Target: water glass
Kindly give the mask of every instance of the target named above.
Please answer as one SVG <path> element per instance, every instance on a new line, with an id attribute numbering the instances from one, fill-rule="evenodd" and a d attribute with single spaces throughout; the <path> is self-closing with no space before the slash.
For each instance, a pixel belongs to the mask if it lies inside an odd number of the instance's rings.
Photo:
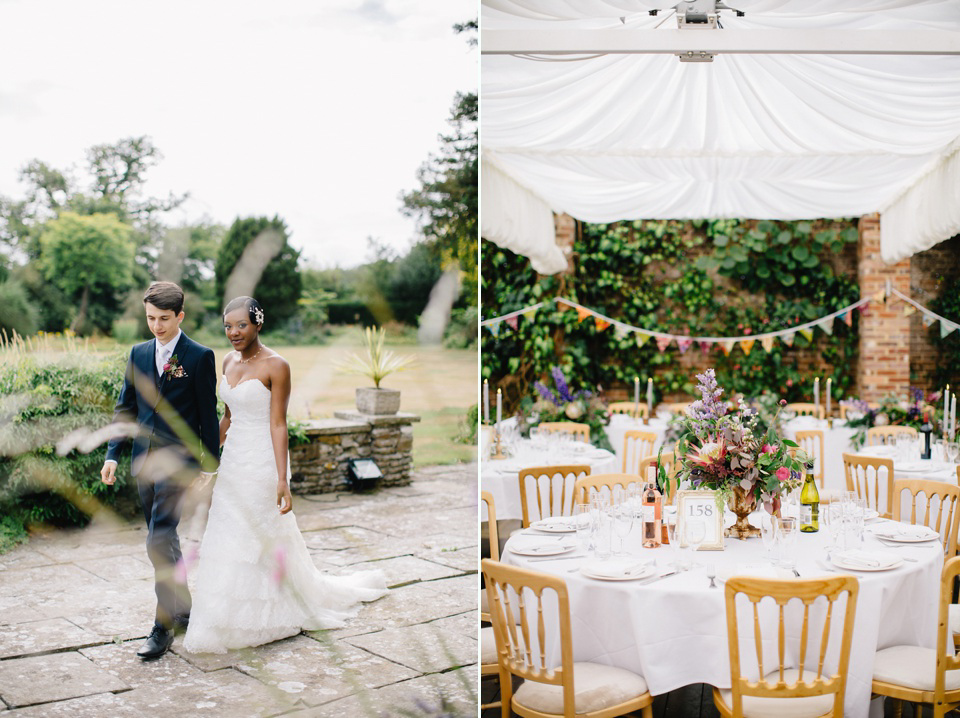
<path id="1" fill-rule="evenodd" d="M 827 530 L 828 540 L 828 555 L 833 551 L 841 547 L 838 544 L 843 531 L 843 506 L 839 503 L 831 503 L 829 504 L 821 504 L 820 515 L 821 522 Z"/>
<path id="2" fill-rule="evenodd" d="M 678 525 L 677 516 L 663 518 L 667 526 L 667 533 L 673 561 L 674 570 L 678 572 L 681 570 L 680 551 L 680 543 L 681 539 Z"/>
<path id="3" fill-rule="evenodd" d="M 948 441 L 944 443 L 944 451 L 946 459 L 949 463 L 954 464 L 958 463 L 958 458 L 960 458 L 960 444 L 956 441 Z"/>
<path id="4" fill-rule="evenodd" d="M 766 558 L 771 561 L 774 559 L 776 544 L 777 518 L 771 514 L 763 513 L 759 516 L 761 537 Z"/>
<path id="5" fill-rule="evenodd" d="M 628 555 L 624 548 L 624 541 L 626 537 L 630 532 L 634 524 L 634 514 L 632 508 L 625 502 L 612 510 L 613 530 L 618 540 L 618 548 L 615 555 L 622 556 Z"/>
<path id="6" fill-rule="evenodd" d="M 692 566 L 698 565 L 695 553 L 706 538 L 706 523 L 701 519 L 697 519 L 685 518 L 683 526 L 684 538 L 689 545 L 692 552 L 691 556 Z"/>
<path id="7" fill-rule="evenodd" d="M 778 529 L 778 535 L 777 540 L 779 551 L 779 565 L 784 568 L 791 569 L 795 569 L 797 560 L 797 537 L 799 533 L 799 523 L 796 518 L 789 517 L 780 519 Z"/>
<path id="8" fill-rule="evenodd" d="M 595 554 L 598 559 L 606 559 L 610 557 L 612 552 L 612 536 L 614 519 L 608 505 L 596 515 L 597 520 L 597 524 L 595 540 Z"/>
<path id="9" fill-rule="evenodd" d="M 910 460 L 911 439 L 909 435 L 902 433 L 895 436 L 896 451 L 896 455 L 899 461 L 905 462 Z"/>
<path id="10" fill-rule="evenodd" d="M 593 548 L 593 544 L 595 531 L 595 515 L 589 503 L 576 503 L 573 508 L 573 514 L 575 523 L 578 542 L 582 550 L 588 552 Z"/>

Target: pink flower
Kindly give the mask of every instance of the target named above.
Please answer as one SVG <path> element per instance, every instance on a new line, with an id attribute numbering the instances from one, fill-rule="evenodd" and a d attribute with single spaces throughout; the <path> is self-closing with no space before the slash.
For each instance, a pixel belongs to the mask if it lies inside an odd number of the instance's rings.
<path id="1" fill-rule="evenodd" d="M 788 378 L 786 382 L 786 384 L 788 387 L 792 387 L 793 385 L 793 380 Z"/>
<path id="2" fill-rule="evenodd" d="M 773 446 L 769 444 L 764 444 L 760 452 L 765 454 L 772 453 L 776 453 L 777 447 Z"/>
<path id="3" fill-rule="evenodd" d="M 169 363 L 165 363 L 167 364 L 164 364 L 163 369 L 165 372 L 170 370 L 170 368 L 171 368 Z"/>
<path id="4" fill-rule="evenodd" d="M 778 480 L 782 482 L 788 479 L 790 475 L 790 471 L 786 466 L 782 466 L 776 470 L 776 476 Z"/>

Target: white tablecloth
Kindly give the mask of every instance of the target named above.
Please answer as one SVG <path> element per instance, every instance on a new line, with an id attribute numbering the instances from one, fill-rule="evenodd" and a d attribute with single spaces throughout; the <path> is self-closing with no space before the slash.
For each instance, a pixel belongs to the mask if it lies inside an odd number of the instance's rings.
<path id="1" fill-rule="evenodd" d="M 590 465 L 592 474 L 618 472 L 620 468 L 615 455 L 605 449 L 598 449 L 588 444 L 572 442 L 561 450 L 541 448 L 528 439 L 518 441 L 511 457 L 503 460 L 486 460 L 481 463 L 481 489 L 492 493 L 498 521 L 522 518 L 518 473 L 524 468 L 559 465 Z M 569 505 L 572 494 L 572 485 L 564 499 L 565 505 Z M 485 507 L 481 503 L 481 522 L 487 519 Z M 530 504 L 536 506 L 535 501 Z"/>
<path id="2" fill-rule="evenodd" d="M 663 443 L 664 435 L 667 428 L 667 422 L 659 418 L 651 418 L 649 424 L 644 424 L 642 420 L 633 418 L 626 414 L 613 414 L 604 430 L 608 439 L 616 454 L 618 465 L 616 471 L 622 471 L 624 456 L 624 438 L 627 431 L 632 430 L 649 431 L 657 434 L 657 439 L 654 446 L 654 454 Z"/>
<path id="3" fill-rule="evenodd" d="M 950 463 L 933 459 L 927 460 L 921 460 L 917 458 L 906 460 L 897 454 L 897 447 L 890 445 L 864 447 L 856 455 L 892 459 L 894 463 L 894 479 L 912 478 L 956 484 L 957 480 L 956 466 Z M 905 494 L 901 500 L 901 517 L 909 519 L 910 511 L 908 498 Z M 880 497 L 881 505 L 885 505 L 886 499 L 886 486 L 880 486 Z"/>
<path id="4" fill-rule="evenodd" d="M 570 596 L 574 661 L 589 661 L 621 667 L 644 676 L 652 694 L 659 695 L 689 684 L 700 682 L 724 688 L 731 686 L 723 589 L 710 589 L 703 569 L 671 576 L 650 584 L 595 580 L 571 571 L 581 564 L 582 560 L 535 560 L 504 550 L 501 561 L 563 576 Z M 942 546 L 937 542 L 888 550 L 916 559 L 892 570 L 856 573 L 860 586 L 848 675 L 845 715 L 860 718 L 869 714 L 874 652 L 900 643 L 934 647 L 941 571 L 943 562 Z M 737 566 L 766 564 L 760 538 L 744 540 L 727 539 L 725 551 L 698 552 L 698 561 L 716 565 L 718 575 L 729 575 Z M 826 531 L 798 536 L 798 570 L 802 577 L 822 576 Z M 670 546 L 642 550 L 640 532 L 635 528 L 627 538 L 630 554 L 644 560 L 654 558 L 661 568 L 673 561 Z M 546 645 L 554 665 L 560 663 L 555 636 L 550 636 Z M 884 550 L 878 540 L 867 538 L 864 549 Z"/>

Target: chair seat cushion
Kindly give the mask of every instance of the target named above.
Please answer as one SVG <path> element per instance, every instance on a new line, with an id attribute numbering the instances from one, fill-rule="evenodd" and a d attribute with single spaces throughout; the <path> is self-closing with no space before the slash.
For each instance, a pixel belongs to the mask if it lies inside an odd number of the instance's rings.
<path id="1" fill-rule="evenodd" d="M 776 698 L 755 696 L 743 696 L 743 718 L 811 718 L 829 713 L 832 709 L 834 701 L 834 694 L 817 696 Z M 789 685 L 795 684 L 799 675 L 799 670 L 787 668 L 784 672 L 784 681 Z M 726 706 L 731 710 L 733 705 L 732 690 L 724 689 L 719 692 Z M 776 682 L 778 678 L 778 671 L 773 671 L 765 677 L 768 682 Z M 805 679 L 812 680 L 815 674 L 805 669 L 804 674 Z"/>
<path id="2" fill-rule="evenodd" d="M 643 677 L 621 668 L 587 662 L 573 663 L 574 698 L 576 713 L 584 713 L 602 710 L 635 699 L 647 693 L 647 685 Z M 517 689 L 513 700 L 522 707 L 546 713 L 563 714 L 563 692 L 561 686 L 545 684 L 528 679 Z"/>
<path id="3" fill-rule="evenodd" d="M 876 653 L 874 664 L 873 679 L 879 681 L 924 691 L 931 691 L 935 690 L 936 654 L 935 649 L 903 645 L 883 649 Z M 946 671 L 946 690 L 960 689 L 960 670 Z"/>
<path id="4" fill-rule="evenodd" d="M 480 656 L 482 664 L 494 664 L 498 661 L 494 630 L 491 626 L 480 629 Z"/>
<path id="5" fill-rule="evenodd" d="M 951 633 L 960 633 L 960 604 L 950 604 L 948 607 L 948 626 Z"/>
<path id="6" fill-rule="evenodd" d="M 479 604 L 481 613 L 489 613 L 489 601 L 486 588 L 482 588 L 480 592 L 480 599 Z"/>

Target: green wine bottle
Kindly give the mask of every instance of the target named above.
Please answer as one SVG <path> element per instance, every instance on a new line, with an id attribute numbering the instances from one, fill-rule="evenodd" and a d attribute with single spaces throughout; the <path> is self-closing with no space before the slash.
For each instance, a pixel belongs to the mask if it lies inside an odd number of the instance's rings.
<path id="1" fill-rule="evenodd" d="M 817 532 L 819 528 L 819 495 L 813 470 L 813 463 L 806 464 L 806 478 L 800 496 L 800 532 Z"/>

